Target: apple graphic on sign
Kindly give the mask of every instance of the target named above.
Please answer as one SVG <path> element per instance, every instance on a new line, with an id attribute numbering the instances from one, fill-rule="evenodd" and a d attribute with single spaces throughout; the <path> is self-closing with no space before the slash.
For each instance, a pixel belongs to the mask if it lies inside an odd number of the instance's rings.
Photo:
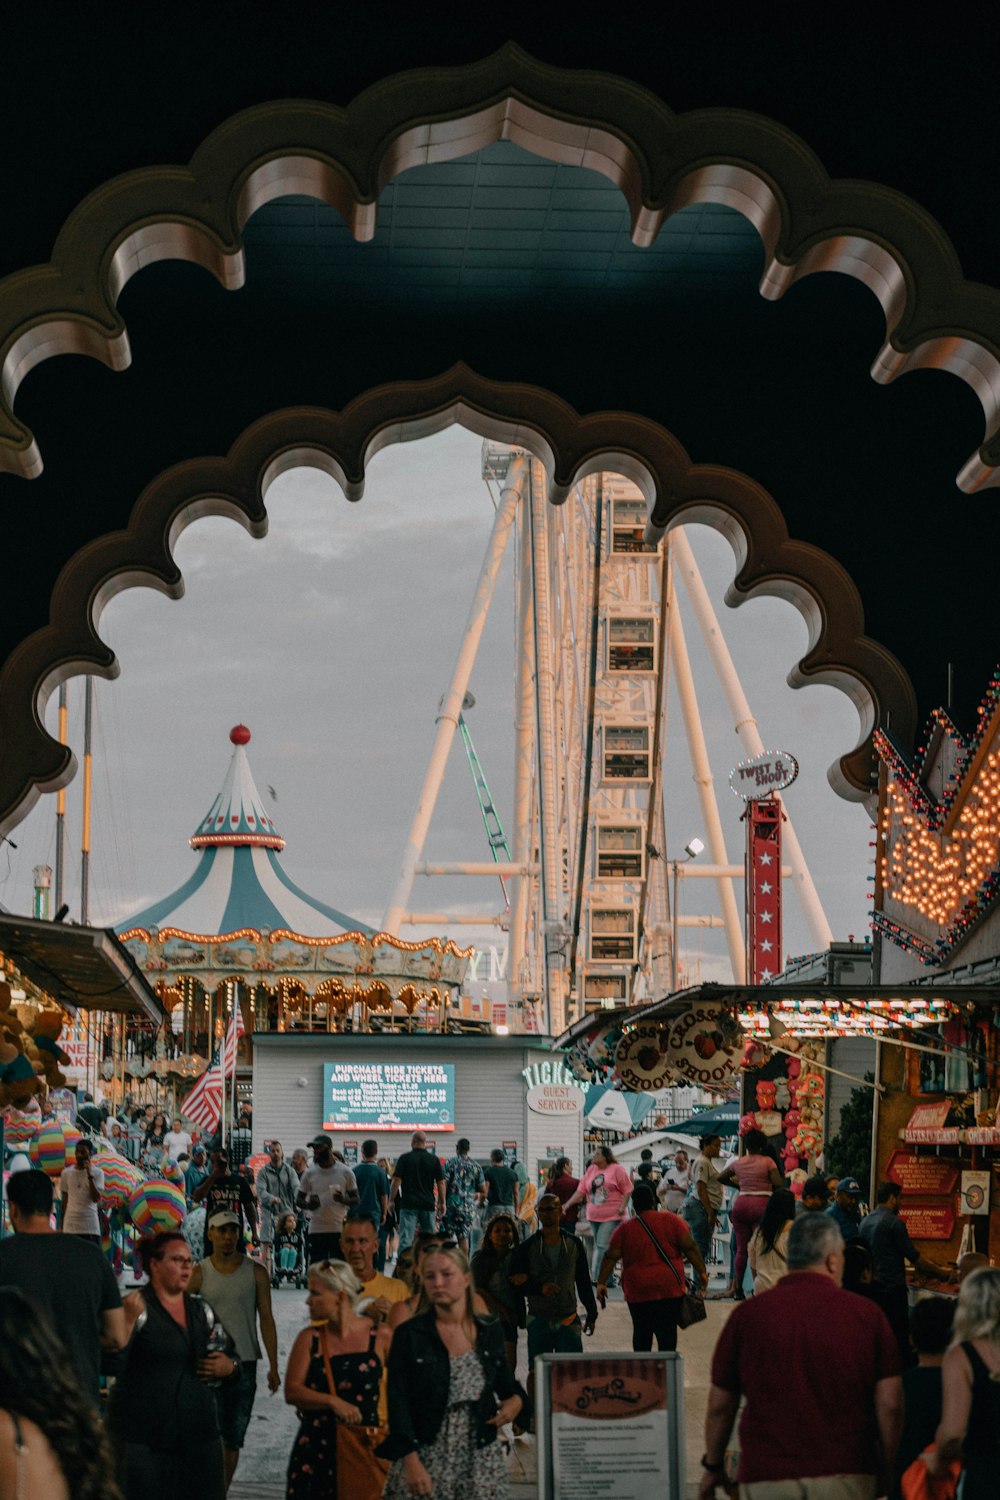
<path id="1" fill-rule="evenodd" d="M 700 1059 L 704 1061 L 710 1060 L 718 1050 L 718 1044 L 721 1040 L 721 1033 L 699 1032 L 693 1041 L 693 1048 Z"/>
<path id="2" fill-rule="evenodd" d="M 640 1048 L 637 1054 L 637 1063 L 640 1069 L 651 1072 L 655 1070 L 660 1060 L 660 1054 L 657 1048 L 650 1044 Z"/>

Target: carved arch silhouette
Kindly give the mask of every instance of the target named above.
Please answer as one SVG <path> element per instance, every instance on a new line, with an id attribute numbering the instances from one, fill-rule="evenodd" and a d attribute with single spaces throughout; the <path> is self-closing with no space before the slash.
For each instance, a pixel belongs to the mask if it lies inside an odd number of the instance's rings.
<path id="1" fill-rule="evenodd" d="M 266 492 L 273 479 L 292 468 L 308 464 L 330 474 L 353 502 L 362 498 L 366 461 L 390 442 L 428 437 L 457 421 L 477 434 L 524 447 L 543 462 L 549 476 L 549 500 L 562 504 L 577 481 L 598 470 L 622 472 L 641 487 L 650 506 L 650 538 L 683 521 L 703 521 L 721 530 L 733 547 L 739 569 L 728 596 L 730 604 L 767 592 L 792 602 L 808 622 L 808 651 L 788 676 L 794 686 L 824 682 L 849 694 L 862 720 L 860 742 L 830 767 L 830 780 L 841 794 L 858 801 L 872 795 L 872 734 L 888 710 L 899 726 L 912 731 L 917 709 L 908 676 L 892 654 L 865 635 L 861 596 L 840 563 L 814 545 L 790 538 L 782 513 L 767 491 L 748 476 L 726 467 L 693 464 L 675 437 L 650 419 L 615 411 L 581 416 L 555 394 L 531 386 L 492 383 L 460 364 L 435 380 L 386 386 L 365 393 L 341 412 L 305 407 L 277 411 L 250 425 L 224 457 L 195 457 L 165 470 L 139 495 L 127 528 L 92 540 L 65 565 L 53 590 L 50 624 L 27 638 L 10 656 L 0 676 L 0 832 L 17 824 L 41 794 L 65 784 L 75 771 L 73 753 L 50 736 L 44 726 L 45 706 L 54 687 L 74 674 L 116 677 L 119 663 L 98 634 L 102 609 L 122 589 L 145 584 L 179 599 L 184 585 L 172 551 L 185 526 L 205 515 L 229 516 L 258 538 L 267 533 Z"/>
<path id="2" fill-rule="evenodd" d="M 48 263 L 13 273 L 0 283 L 0 467 L 29 478 L 40 473 L 42 459 L 34 434 L 13 413 L 17 389 L 29 370 L 56 353 L 85 353 L 118 370 L 130 363 L 129 337 L 116 305 L 123 286 L 143 266 L 171 257 L 209 269 L 227 290 L 242 286 L 245 272 L 241 230 L 255 209 L 278 197 L 302 192 L 336 207 L 359 242 L 373 236 L 379 191 L 397 174 L 419 164 L 450 160 L 505 139 L 549 160 L 596 169 L 618 185 L 629 205 L 634 243 L 649 246 L 668 217 L 687 204 L 710 201 L 738 209 L 756 226 L 765 247 L 762 296 L 776 300 L 797 280 L 815 271 L 840 270 L 871 288 L 884 310 L 888 335 L 872 367 L 873 379 L 885 384 L 909 369 L 936 368 L 958 374 L 977 394 L 985 415 L 985 439 L 957 476 L 966 491 L 1000 483 L 1000 291 L 964 280 L 954 248 L 933 217 L 903 194 L 866 182 L 832 181 L 806 143 L 780 124 L 746 111 L 708 108 L 677 117 L 657 96 L 622 78 L 543 65 L 512 42 L 477 64 L 396 74 L 366 90 L 345 109 L 307 100 L 262 104 L 228 119 L 204 141 L 187 167 L 173 165 L 126 173 L 91 193 L 65 221 Z"/>

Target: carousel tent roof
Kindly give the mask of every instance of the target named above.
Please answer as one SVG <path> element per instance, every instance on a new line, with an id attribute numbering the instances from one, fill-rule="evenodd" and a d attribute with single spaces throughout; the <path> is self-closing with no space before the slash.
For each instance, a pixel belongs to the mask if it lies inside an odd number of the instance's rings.
<path id="1" fill-rule="evenodd" d="M 231 934 L 244 929 L 284 929 L 307 938 L 334 937 L 345 931 L 372 933 L 374 929 L 315 899 L 297 886 L 283 870 L 278 856 L 286 843 L 278 833 L 253 780 L 245 748 L 251 737 L 248 728 L 238 724 L 229 734 L 234 750 L 223 786 L 189 843 L 200 852 L 197 868 L 180 888 L 116 926 L 119 933 L 170 927 L 200 937 Z"/>

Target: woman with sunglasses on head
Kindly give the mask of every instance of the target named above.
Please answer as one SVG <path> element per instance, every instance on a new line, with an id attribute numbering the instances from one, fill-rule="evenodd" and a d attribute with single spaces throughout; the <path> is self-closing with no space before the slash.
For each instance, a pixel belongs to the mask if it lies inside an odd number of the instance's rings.
<path id="1" fill-rule="evenodd" d="M 504 1353 L 502 1331 L 497 1321 L 477 1318 L 473 1301 L 472 1276 L 465 1255 L 456 1247 L 429 1251 L 423 1262 L 423 1283 L 429 1306 L 396 1331 L 389 1359 L 389 1437 L 378 1452 L 393 1462 L 384 1492 L 384 1500 L 409 1500 L 415 1496 L 433 1496 L 435 1500 L 504 1500 L 508 1493 L 504 1453 L 497 1441 L 498 1428 L 516 1419 L 527 1406 L 527 1397 L 509 1369 Z"/>
<path id="2" fill-rule="evenodd" d="M 412 1270 L 410 1280 L 413 1290 L 408 1298 L 394 1304 L 388 1318 L 387 1326 L 391 1332 L 419 1312 L 425 1311 L 428 1305 L 423 1285 L 422 1272 L 424 1259 L 433 1250 L 441 1248 L 452 1249 L 457 1247 L 459 1241 L 442 1230 L 418 1231 L 412 1246 Z M 479 1295 L 475 1294 L 476 1313 L 485 1316 L 488 1310 Z"/>
<path id="3" fill-rule="evenodd" d="M 298 1409 L 301 1421 L 289 1461 L 286 1490 L 287 1500 L 333 1500 L 337 1495 L 337 1425 L 377 1427 L 380 1382 L 390 1336 L 385 1326 L 375 1326 L 356 1309 L 364 1287 L 345 1262 L 325 1259 L 309 1267 L 307 1304 L 313 1325 L 299 1332 L 289 1356 L 284 1389 L 286 1402 Z"/>
<path id="4" fill-rule="evenodd" d="M 238 1376 L 240 1367 L 228 1336 L 205 1301 L 186 1292 L 193 1268 L 192 1252 L 180 1231 L 159 1233 L 139 1243 L 139 1256 L 150 1283 L 125 1299 L 126 1318 L 132 1331 L 108 1405 L 107 1429 L 120 1455 L 124 1500 L 175 1500 L 184 1492 L 201 1500 L 223 1500 L 225 1489 L 223 1449 L 213 1386 Z"/>

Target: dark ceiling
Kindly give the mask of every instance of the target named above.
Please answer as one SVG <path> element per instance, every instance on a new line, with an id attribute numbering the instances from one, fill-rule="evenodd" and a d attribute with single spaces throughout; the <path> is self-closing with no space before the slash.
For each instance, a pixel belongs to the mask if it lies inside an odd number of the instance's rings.
<path id="1" fill-rule="evenodd" d="M 46 466 L 38 481 L 0 477 L 7 557 L 0 600 L 0 658 L 46 618 L 50 586 L 63 563 L 92 535 L 124 525 L 137 493 L 166 465 L 202 452 L 224 452 L 244 427 L 272 408 L 302 403 L 338 408 L 375 383 L 434 376 L 460 359 L 491 379 L 536 382 L 583 411 L 617 408 L 647 414 L 671 430 L 697 461 L 730 464 L 761 482 L 778 500 L 792 532 L 833 553 L 853 574 L 864 598 L 868 631 L 904 661 L 925 711 L 943 699 L 949 661 L 956 663 L 956 709 L 968 717 L 998 656 L 990 596 L 972 574 L 1000 548 L 1000 496 L 959 494 L 953 475 L 982 438 L 982 410 L 967 387 L 943 373 L 910 374 L 883 389 L 867 373 L 884 337 L 884 318 L 872 295 L 843 275 L 813 275 L 772 305 L 757 293 L 763 248 L 749 223 L 725 208 L 686 209 L 669 220 L 651 250 L 630 244 L 624 200 L 608 181 L 582 169 L 555 166 L 502 143 L 463 161 L 409 171 L 383 191 L 375 241 L 357 245 L 332 208 L 294 198 L 263 208 L 247 226 L 247 286 L 228 294 L 205 272 L 177 263 L 156 265 L 133 278 L 120 298 L 134 361 L 119 375 L 88 359 L 51 359 L 24 381 L 15 409 L 35 432 Z M 621 73 L 655 91 L 675 110 L 731 104 L 769 115 L 800 133 L 833 174 L 873 178 L 910 193 L 942 220 L 969 274 L 997 280 L 1000 218 L 984 210 L 980 163 L 997 160 L 1000 124 L 992 90 L 972 87 L 970 38 L 867 29 L 863 41 L 840 25 L 813 41 L 800 32 L 775 38 L 710 7 L 680 29 L 655 30 L 662 8 L 625 7 L 615 27 L 578 6 L 504 12 L 470 26 L 464 10 L 439 4 L 418 21 L 413 6 L 330 7 L 220 5 L 208 13 L 172 6 L 159 18 L 122 6 L 62 11 L 58 35 L 34 14 L 15 22 L 2 110 L 7 208 L 0 237 L 0 272 L 46 258 L 59 225 L 83 193 L 128 167 L 187 159 L 205 134 L 236 110 L 269 98 L 312 97 L 345 104 L 364 86 L 405 67 L 474 61 L 512 37 L 546 63 Z M 990 57 L 977 42 L 977 76 L 992 76 Z"/>

